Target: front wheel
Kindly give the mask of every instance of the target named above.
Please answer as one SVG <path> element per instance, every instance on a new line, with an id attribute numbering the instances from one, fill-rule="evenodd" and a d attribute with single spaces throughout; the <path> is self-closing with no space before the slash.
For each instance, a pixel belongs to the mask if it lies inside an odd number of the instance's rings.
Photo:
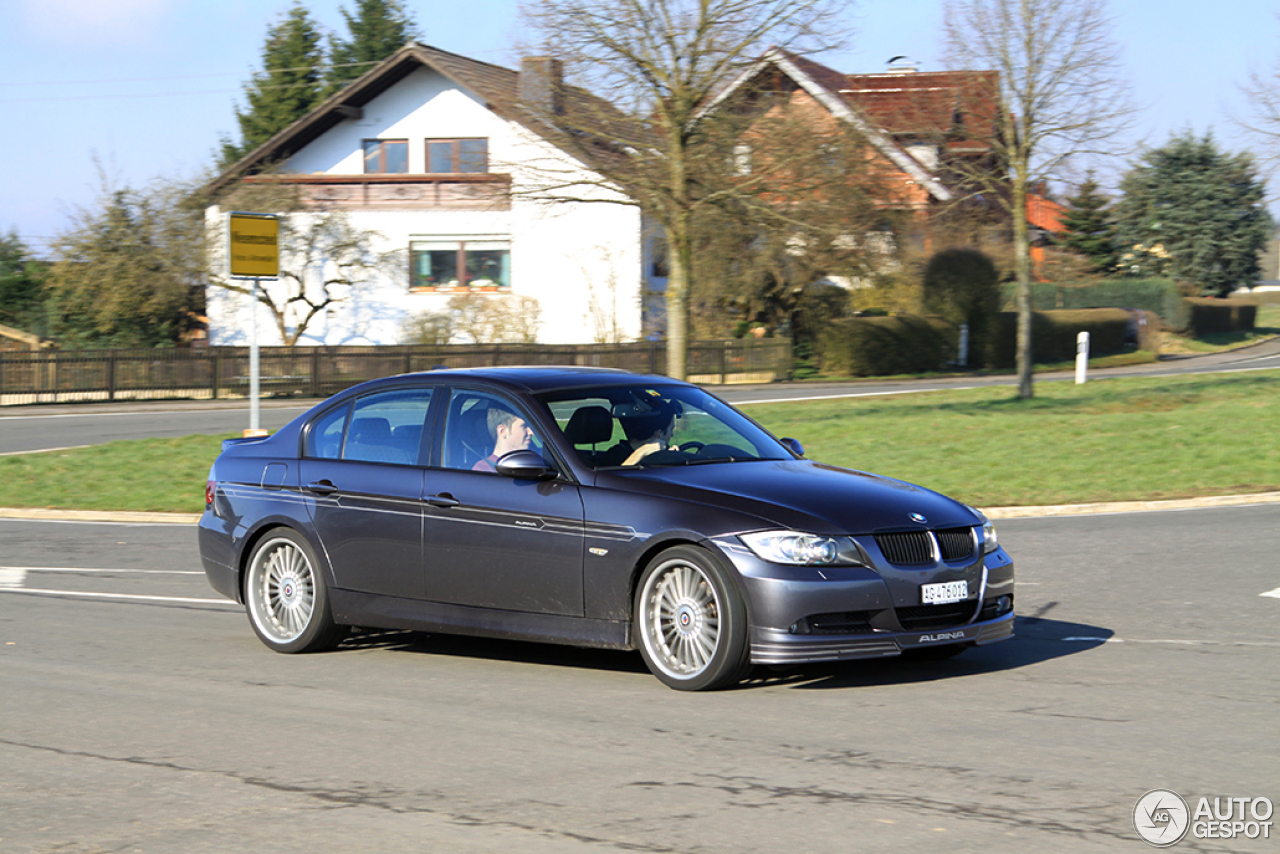
<path id="1" fill-rule="evenodd" d="M 255 547 L 249 562 L 245 586 L 245 597 L 249 619 L 255 632 L 265 645 L 280 653 L 298 653 L 324 650 L 336 646 L 346 633 L 346 627 L 335 625 L 331 617 L 326 585 L 313 552 L 308 543 L 294 531 L 284 528 L 270 531 Z"/>
<path id="2" fill-rule="evenodd" d="M 704 549 L 692 546 L 679 546 L 660 553 L 649 565 L 640 578 L 634 605 L 634 624 L 644 662 L 658 679 L 674 689 L 694 691 L 725 687 L 739 680 L 750 666 L 746 611 L 735 584 Z"/>

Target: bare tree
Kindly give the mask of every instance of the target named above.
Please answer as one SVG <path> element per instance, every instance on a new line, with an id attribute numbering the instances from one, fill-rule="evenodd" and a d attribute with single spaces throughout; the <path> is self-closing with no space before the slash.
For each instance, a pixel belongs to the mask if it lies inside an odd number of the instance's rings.
<path id="1" fill-rule="evenodd" d="M 1017 365 L 1020 398 L 1033 396 L 1030 289 L 1031 271 L 1027 214 L 1027 192 L 1039 183 L 1055 176 L 1071 157 L 1107 153 L 1104 146 L 1130 127 L 1136 110 L 1130 103 L 1104 0 L 953 0 L 946 5 L 944 24 L 948 64 L 957 69 L 998 71 L 997 114 L 991 117 L 995 135 L 990 140 L 996 164 L 953 158 L 949 165 L 959 183 L 971 192 L 996 199 L 1011 215 L 1017 286 Z"/>
<path id="2" fill-rule="evenodd" d="M 599 97 L 592 99 L 580 96 L 581 89 L 565 91 L 562 111 L 548 118 L 564 131 L 563 144 L 603 178 L 596 186 L 614 191 L 606 200 L 640 205 L 665 237 L 669 271 L 666 295 L 668 371 L 676 378 L 685 377 L 696 216 L 729 200 L 763 193 L 762 175 L 731 168 L 732 139 L 742 126 L 738 110 L 708 108 L 733 80 L 754 65 L 771 45 L 795 53 L 809 53 L 837 46 L 844 36 L 843 20 L 850 0 L 529 0 L 521 11 L 540 39 L 539 49 L 564 60 L 569 76 Z M 544 197 L 581 197 L 582 186 L 593 179 L 579 176 L 542 187 Z M 602 102 L 615 105 L 617 109 L 600 109 Z"/>
<path id="3" fill-rule="evenodd" d="M 379 233 L 354 228 L 343 210 L 289 211 L 285 204 L 279 234 L 280 269 L 277 283 L 258 288 L 258 302 L 269 309 L 284 346 L 294 347 L 318 315 L 349 299 L 376 278 L 404 276 L 407 266 L 401 251 L 381 252 L 376 249 Z M 210 223 L 209 235 L 211 271 L 226 270 L 220 255 L 225 251 L 221 237 L 221 223 Z M 254 290 L 252 284 L 215 274 L 210 277 L 210 285 L 227 291 L 252 297 Z M 281 207 L 257 205 L 258 210 L 281 211 Z"/>

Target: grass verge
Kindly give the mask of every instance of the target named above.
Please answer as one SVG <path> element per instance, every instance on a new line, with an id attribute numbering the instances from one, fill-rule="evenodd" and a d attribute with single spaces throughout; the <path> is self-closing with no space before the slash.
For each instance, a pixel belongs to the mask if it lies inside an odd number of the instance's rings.
<path id="1" fill-rule="evenodd" d="M 1280 447 L 1272 437 L 1280 419 L 1280 370 L 1244 374 L 1097 380 L 1081 386 L 1063 382 L 1037 384 L 1034 398 L 1019 401 L 1009 387 L 749 406 L 744 409 L 777 435 L 800 438 L 810 458 L 916 482 L 979 506 L 1005 506 L 1190 497 L 1280 490 Z M 207 469 L 226 435 L 111 443 L 90 448 L 0 458 L 0 506 L 112 510 L 200 512 Z"/>

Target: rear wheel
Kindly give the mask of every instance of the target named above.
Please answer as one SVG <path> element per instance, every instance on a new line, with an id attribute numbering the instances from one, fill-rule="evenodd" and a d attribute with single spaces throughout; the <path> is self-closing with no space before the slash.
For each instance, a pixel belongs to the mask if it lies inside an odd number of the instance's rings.
<path id="1" fill-rule="evenodd" d="M 730 578 L 704 549 L 692 546 L 679 546 L 662 552 L 649 565 L 640 578 L 634 605 L 634 623 L 641 654 L 650 670 L 667 686 L 680 690 L 707 690 L 734 684 L 749 670 L 749 651 L 746 612 L 740 594 Z"/>
<path id="2" fill-rule="evenodd" d="M 245 588 L 245 597 L 249 619 L 256 634 L 269 648 L 282 653 L 297 653 L 324 650 L 337 645 L 346 633 L 346 627 L 335 625 L 331 616 L 326 586 L 313 551 L 302 536 L 286 527 L 268 533 L 255 548 L 249 562 Z"/>

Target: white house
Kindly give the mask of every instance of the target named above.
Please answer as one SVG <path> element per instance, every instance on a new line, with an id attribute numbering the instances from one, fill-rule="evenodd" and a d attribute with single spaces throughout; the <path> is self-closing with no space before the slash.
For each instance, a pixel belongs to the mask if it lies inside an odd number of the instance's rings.
<path id="1" fill-rule="evenodd" d="M 458 293 L 479 292 L 496 301 L 522 295 L 539 301 L 541 320 L 539 343 L 587 343 L 600 340 L 634 340 L 643 334 L 645 295 L 663 284 L 645 277 L 641 211 L 622 196 L 591 182 L 595 176 L 556 144 L 555 118 L 564 108 L 564 99 L 592 97 L 562 85 L 559 61 L 527 58 L 518 72 L 411 42 L 227 170 L 209 186 L 216 191 L 234 189 L 237 184 L 273 181 L 297 187 L 307 208 L 345 210 L 353 227 L 374 233 L 378 250 L 398 252 L 401 261 L 393 272 L 379 275 L 311 321 L 298 344 L 399 344 L 402 322 L 412 313 L 441 310 Z M 207 290 L 211 345 L 246 344 L 251 322 L 249 298 L 217 287 Z M 548 202 L 541 189 L 572 174 L 580 178 L 573 201 Z M 258 319 L 260 344 L 282 343 L 271 320 L 261 308 Z M 227 210 L 215 204 L 206 211 L 210 228 L 220 228 Z M 307 272 L 319 282 L 320 264 Z"/>

